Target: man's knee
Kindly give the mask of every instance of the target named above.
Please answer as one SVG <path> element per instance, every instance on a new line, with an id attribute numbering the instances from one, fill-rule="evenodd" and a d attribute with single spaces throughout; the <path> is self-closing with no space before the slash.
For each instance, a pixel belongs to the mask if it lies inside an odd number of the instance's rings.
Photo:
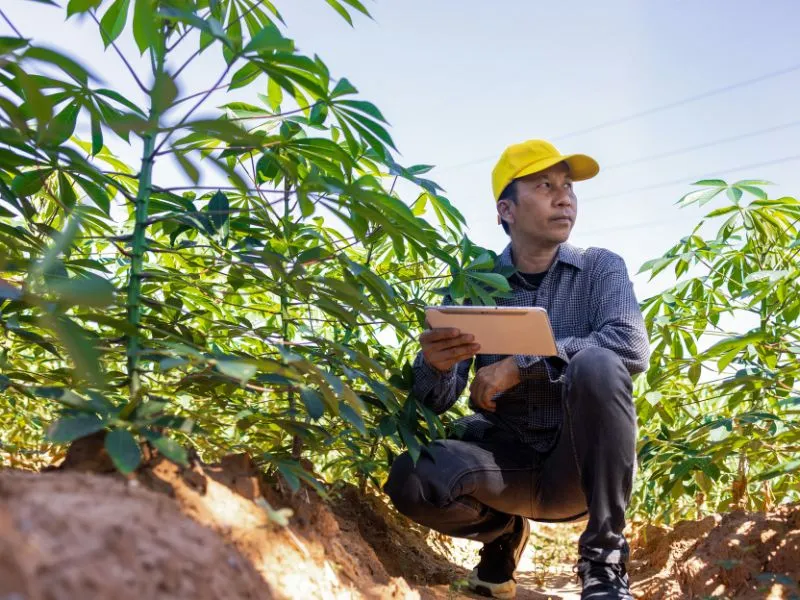
<path id="1" fill-rule="evenodd" d="M 619 386 L 630 389 L 631 383 L 631 377 L 620 357 L 611 350 L 599 347 L 590 347 L 579 352 L 571 358 L 567 371 L 567 377 L 572 385 L 577 385 L 586 389 L 598 391 Z"/>
<path id="2" fill-rule="evenodd" d="M 419 516 L 424 502 L 423 483 L 411 458 L 408 453 L 404 452 L 394 460 L 388 479 L 384 485 L 384 489 L 395 507 L 399 512 L 411 518 Z"/>
<path id="3" fill-rule="evenodd" d="M 581 351 L 571 359 L 567 373 L 568 385 L 568 402 L 573 406 L 579 402 L 585 412 L 601 419 L 606 415 L 613 416 L 615 422 L 620 425 L 624 422 L 635 422 L 635 414 L 632 395 L 632 379 L 620 357 L 612 351 L 604 348 L 592 347 Z M 620 422 L 618 418 L 624 415 L 625 419 Z"/>

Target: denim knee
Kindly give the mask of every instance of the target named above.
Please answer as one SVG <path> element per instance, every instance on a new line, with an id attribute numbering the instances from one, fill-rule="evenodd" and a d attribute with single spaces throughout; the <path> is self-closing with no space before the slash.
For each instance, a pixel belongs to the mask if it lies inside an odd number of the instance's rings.
<path id="1" fill-rule="evenodd" d="M 590 347 L 579 352 L 573 356 L 567 369 L 567 379 L 571 387 L 575 386 L 583 392 L 580 396 L 591 395 L 607 395 L 603 392 L 613 392 L 621 388 L 630 390 L 632 383 L 631 377 L 620 357 L 614 352 L 608 349 L 599 347 Z"/>
<path id="2" fill-rule="evenodd" d="M 384 489 L 395 507 L 400 513 L 412 519 L 419 515 L 424 503 L 423 484 L 412 460 L 408 453 L 404 452 L 394 460 L 387 480 L 384 485 Z"/>

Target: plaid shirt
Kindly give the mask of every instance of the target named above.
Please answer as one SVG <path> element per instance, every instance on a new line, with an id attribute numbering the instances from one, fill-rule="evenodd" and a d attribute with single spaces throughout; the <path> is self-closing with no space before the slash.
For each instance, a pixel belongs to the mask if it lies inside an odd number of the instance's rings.
<path id="1" fill-rule="evenodd" d="M 476 413 L 456 420 L 456 432 L 468 432 L 471 439 L 480 439 L 487 429 L 499 427 L 542 453 L 552 448 L 562 421 L 561 395 L 564 373 L 571 357 L 586 347 L 599 346 L 612 350 L 621 358 L 631 375 L 647 370 L 649 355 L 649 344 L 641 312 L 623 259 L 610 251 L 599 248 L 580 249 L 568 244 L 562 244 L 552 265 L 538 288 L 530 285 L 516 273 L 509 277 L 513 295 L 509 298 L 497 298 L 498 306 L 538 306 L 547 310 L 558 348 L 558 357 L 516 355 L 515 359 L 520 371 L 521 383 L 497 396 L 497 411 L 492 413 L 475 408 Z M 429 365 L 420 352 L 414 363 L 414 392 L 417 398 L 439 415 L 455 403 L 465 389 L 473 361 L 477 370 L 507 357 L 503 355 L 480 355 L 460 363 L 444 374 Z M 496 269 L 513 266 L 510 243 L 496 260 Z"/>

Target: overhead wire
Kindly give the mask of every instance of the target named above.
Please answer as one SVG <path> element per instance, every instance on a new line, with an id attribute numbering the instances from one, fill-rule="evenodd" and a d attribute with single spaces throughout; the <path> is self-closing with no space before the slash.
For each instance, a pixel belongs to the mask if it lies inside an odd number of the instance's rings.
<path id="1" fill-rule="evenodd" d="M 676 108 L 684 105 L 732 91 L 800 70 L 800 63 L 784 68 L 710 90 L 624 116 L 608 120 L 600 123 L 551 138 L 554 141 L 560 141 L 615 126 L 648 116 Z M 495 154 L 457 164 L 442 167 L 437 171 L 442 172 L 483 163 L 495 159 Z"/>
<path id="2" fill-rule="evenodd" d="M 590 202 L 602 199 L 612 198 L 638 192 L 647 191 L 680 184 L 685 185 L 687 181 L 701 179 L 709 177 L 709 170 L 701 174 L 643 186 L 632 188 L 626 190 L 593 196 L 579 200 L 582 203 Z M 720 175 L 750 169 L 761 168 L 798 160 L 800 160 L 800 154 L 796 154 L 767 161 L 742 165 L 736 167 L 710 171 L 713 174 Z"/>
<path id="3" fill-rule="evenodd" d="M 773 133 L 794 127 L 800 126 L 800 120 L 765 128 L 707 142 L 647 156 L 605 166 L 602 167 L 603 171 L 621 168 L 665 158 L 680 155 L 697 150 L 720 145 L 769 133 Z"/>

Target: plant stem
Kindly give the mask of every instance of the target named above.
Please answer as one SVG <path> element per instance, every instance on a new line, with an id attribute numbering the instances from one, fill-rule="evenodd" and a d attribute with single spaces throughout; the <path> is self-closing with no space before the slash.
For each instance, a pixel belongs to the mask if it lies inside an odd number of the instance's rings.
<path id="1" fill-rule="evenodd" d="M 283 199 L 284 205 L 283 228 L 284 238 L 288 245 L 290 237 L 290 201 L 291 193 L 290 184 L 287 178 L 285 182 Z M 280 298 L 281 304 L 282 340 L 289 340 L 289 316 L 288 312 L 289 300 L 286 292 L 287 286 L 284 284 Z M 302 453 L 302 440 L 300 436 L 294 434 L 292 441 L 291 455 L 293 459 L 299 460 Z M 294 390 L 290 390 L 287 395 L 289 411 L 292 420 L 296 420 L 296 398 Z"/>
<path id="2" fill-rule="evenodd" d="M 142 300 L 141 295 L 141 284 L 143 277 L 144 256 L 147 249 L 146 234 L 148 223 L 148 206 L 152 188 L 152 176 L 157 126 L 160 114 L 151 103 L 148 132 L 142 136 L 143 142 L 142 163 L 138 180 L 138 189 L 135 201 L 135 219 L 131 245 L 131 259 L 127 295 L 127 322 L 137 331 L 128 337 L 127 357 L 130 397 L 127 405 L 119 415 L 123 418 L 129 417 L 142 400 L 141 375 L 139 368 L 139 362 L 141 346 L 140 336 Z M 163 49 L 155 53 L 155 81 L 163 71 L 165 60 Z"/>

